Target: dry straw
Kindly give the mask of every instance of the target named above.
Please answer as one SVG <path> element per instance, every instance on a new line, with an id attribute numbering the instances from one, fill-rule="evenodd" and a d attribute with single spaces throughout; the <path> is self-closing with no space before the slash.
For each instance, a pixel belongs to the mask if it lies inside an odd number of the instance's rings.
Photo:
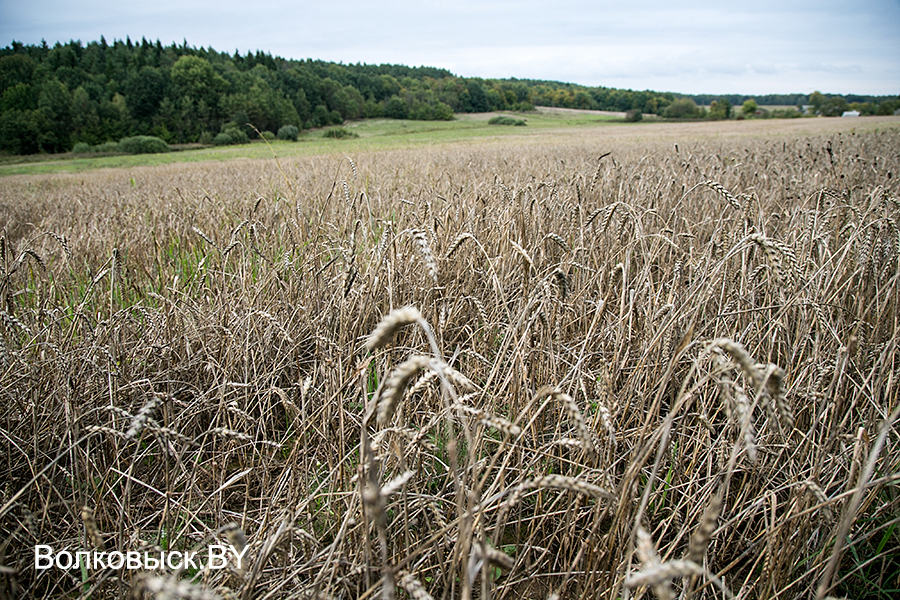
<path id="1" fill-rule="evenodd" d="M 222 600 L 221 596 L 203 586 L 193 584 L 188 581 L 146 575 L 142 574 L 135 578 L 135 582 L 132 588 L 133 598 L 144 598 L 147 593 L 157 600 Z"/>
<path id="2" fill-rule="evenodd" d="M 860 573 L 891 572 L 891 544 L 874 553 L 899 509 L 890 493 L 900 454 L 884 451 L 895 427 L 888 387 L 900 377 L 897 356 L 900 136 L 879 122 L 842 137 L 822 132 L 849 127 L 830 119 L 798 123 L 804 134 L 762 134 L 784 126 L 767 119 L 753 138 L 687 136 L 681 128 L 659 129 L 660 139 L 617 143 L 616 158 L 597 164 L 596 138 L 539 136 L 525 144 L 440 145 L 372 154 L 347 166 L 339 156 L 299 156 L 289 170 L 236 161 L 152 168 L 133 186 L 116 170 L 85 171 L 76 178 L 5 178 L 0 213 L 0 419 L 14 435 L 0 436 L 4 465 L 0 525 L 11 547 L 68 543 L 142 550 L 165 540 L 168 548 L 192 550 L 206 533 L 251 550 L 247 573 L 209 569 L 189 581 L 157 571 L 134 580 L 136 597 L 437 598 L 655 597 L 724 598 L 722 580 L 748 598 L 870 594 Z M 89 570 L 74 581 L 58 568 L 33 579 L 26 570 L 5 576 L 16 597 L 54 597 L 67 590 L 102 599 L 128 593 L 108 570 Z M 74 489 L 95 513 L 63 519 Z M 250 528 L 246 535 L 215 529 L 233 520 Z M 203 503 L 184 495 L 192 486 L 210 490 Z M 867 563 L 852 573 L 854 553 Z M 515 547 L 515 562 L 497 552 Z M 735 124 L 708 124 L 721 133 Z"/>
<path id="3" fill-rule="evenodd" d="M 485 411 L 458 403 L 452 406 L 456 411 L 473 417 L 477 422 L 489 427 L 491 427 L 511 437 L 516 437 L 520 435 L 522 431 L 520 426 L 514 424 L 502 417 L 495 416 Z"/>
<path id="4" fill-rule="evenodd" d="M 573 398 L 558 388 L 550 386 L 544 386 L 538 392 L 536 396 L 536 400 L 546 397 L 549 397 L 559 402 L 564 408 L 570 421 L 578 433 L 584 448 L 588 453 L 593 455 L 598 452 L 599 446 L 596 432 L 587 424 L 580 408 Z"/>

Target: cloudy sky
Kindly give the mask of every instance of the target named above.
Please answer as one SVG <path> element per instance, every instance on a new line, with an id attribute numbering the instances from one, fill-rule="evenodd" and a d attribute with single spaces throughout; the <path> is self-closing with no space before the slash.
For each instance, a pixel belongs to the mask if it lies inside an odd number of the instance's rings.
<path id="1" fill-rule="evenodd" d="M 140 2 L 97 0 L 0 0 L 0 48 L 16 41 L 32 43 L 80 40 L 85 43 L 105 38 L 176 42 L 230 52 L 262 50 L 286 58 L 311 58 L 348 63 L 393 63 L 442 67 L 467 77 L 549 79 L 589 85 L 688 93 L 811 93 L 900 94 L 900 0 L 758 0 L 703 2 L 688 0 L 543 0 L 441 0 L 344 0 L 320 1 L 256 0 L 155 0 Z"/>

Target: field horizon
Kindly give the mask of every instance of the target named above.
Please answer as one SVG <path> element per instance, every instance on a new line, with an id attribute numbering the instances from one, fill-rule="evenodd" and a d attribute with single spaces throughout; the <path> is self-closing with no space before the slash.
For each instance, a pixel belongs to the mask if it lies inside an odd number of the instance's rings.
<path id="1" fill-rule="evenodd" d="M 87 155 L 44 155 L 40 161 L 29 161 L 29 157 L 7 157 L 0 161 L 0 177 L 18 174 L 46 174 L 66 172 L 81 172 L 98 168 L 124 168 L 185 162 L 191 163 L 240 159 L 288 158 L 302 156 L 400 149 L 407 147 L 454 143 L 506 143 L 510 138 L 527 140 L 559 136 L 577 137 L 590 136 L 616 143 L 648 139 L 697 139 L 705 137 L 776 136 L 794 136 L 862 132 L 900 127 L 900 116 L 872 116 L 853 119 L 811 118 L 784 120 L 767 119 L 738 121 L 676 122 L 651 119 L 641 123 L 624 123 L 617 120 L 623 113 L 544 107 L 538 107 L 534 113 L 511 113 L 504 111 L 457 115 L 454 121 L 417 121 L 382 119 L 365 119 L 346 123 L 342 128 L 357 134 L 359 138 L 339 139 L 322 138 L 322 134 L 333 126 L 305 132 L 298 142 L 254 140 L 250 145 L 198 148 L 160 154 L 91 157 Z M 490 118 L 499 115 L 512 115 L 527 122 L 526 127 L 506 127 L 486 124 Z"/>

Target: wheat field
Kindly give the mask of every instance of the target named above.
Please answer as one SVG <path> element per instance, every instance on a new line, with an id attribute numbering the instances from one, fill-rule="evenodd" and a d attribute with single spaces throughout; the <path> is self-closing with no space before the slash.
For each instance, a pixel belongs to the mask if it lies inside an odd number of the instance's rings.
<path id="1" fill-rule="evenodd" d="M 621 141 L 560 137 L 262 161 L 238 161 L 3 179 L 0 209 L 0 445 L 3 451 L 0 505 L 0 596 L 47 598 L 759 598 L 892 597 L 900 587 L 900 455 L 898 451 L 900 142 L 896 125 L 878 130 L 801 135 L 709 136 Z M 35 545 L 92 552 L 201 550 L 214 542 L 246 548 L 246 561 L 221 569 L 35 569 Z"/>

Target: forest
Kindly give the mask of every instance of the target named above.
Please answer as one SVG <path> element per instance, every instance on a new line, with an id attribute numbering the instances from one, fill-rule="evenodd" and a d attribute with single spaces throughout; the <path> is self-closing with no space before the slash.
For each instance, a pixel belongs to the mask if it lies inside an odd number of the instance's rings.
<path id="1" fill-rule="evenodd" d="M 538 80 L 465 78 L 439 68 L 392 65 L 345 64 L 315 60 L 288 60 L 261 51 L 230 54 L 183 44 L 162 45 L 159 41 L 105 40 L 102 36 L 99 41 L 30 45 L 15 42 L 0 50 L 0 152 L 7 154 L 55 153 L 69 151 L 78 145 L 96 147 L 134 136 L 154 136 L 169 144 L 210 143 L 217 139 L 246 140 L 285 128 L 309 129 L 361 118 L 448 120 L 456 113 L 533 110 L 536 105 L 599 110 L 630 111 L 629 115 L 654 114 L 676 118 L 732 118 L 731 106 L 752 98 L 741 96 L 685 96 L 669 92 L 637 91 Z M 863 114 L 890 114 L 900 106 L 897 97 L 830 96 L 816 93 L 810 95 L 756 97 L 758 104 L 807 104 L 814 94 L 821 96 L 821 105 L 838 111 L 852 100 Z M 691 103 L 711 104 L 714 99 L 719 100 L 709 112 Z"/>

